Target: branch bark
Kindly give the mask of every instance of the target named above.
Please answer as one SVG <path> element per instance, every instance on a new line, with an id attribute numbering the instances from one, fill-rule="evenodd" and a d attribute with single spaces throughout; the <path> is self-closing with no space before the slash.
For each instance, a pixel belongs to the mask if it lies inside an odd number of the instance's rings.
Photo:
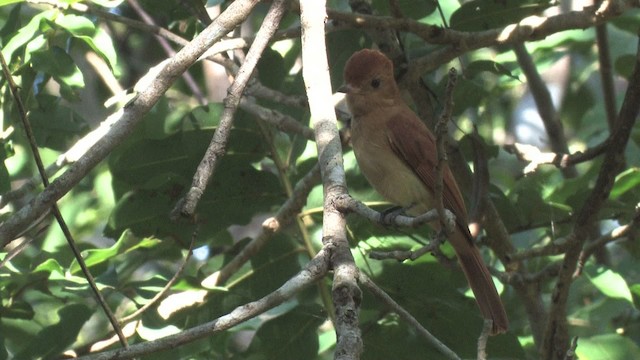
<path id="1" fill-rule="evenodd" d="M 326 50 L 324 27 L 326 12 L 325 1 L 313 0 L 301 0 L 300 5 L 301 11 L 303 76 L 315 134 L 324 192 L 323 219 L 323 244 L 334 244 L 336 249 L 330 261 L 335 274 L 332 291 L 333 299 L 336 309 L 336 320 L 335 324 L 337 339 L 335 358 L 341 360 L 358 359 L 362 350 L 362 340 L 359 327 L 359 309 L 362 295 L 357 283 L 358 270 L 350 251 L 346 233 L 346 222 L 343 214 L 336 209 L 333 199 L 347 193 L 345 174 L 343 166 L 342 149 L 335 113 L 331 100 L 332 94 Z"/>
<path id="2" fill-rule="evenodd" d="M 272 4 L 242 65 L 239 70 L 235 80 L 228 90 L 228 95 L 224 101 L 224 110 L 212 139 L 193 177 L 191 188 L 173 211 L 189 218 L 193 216 L 197 205 L 206 188 L 209 181 L 213 175 L 219 161 L 226 152 L 226 147 L 233 123 L 234 117 L 239 105 L 244 90 L 254 71 L 259 59 L 275 33 L 286 10 L 286 0 L 276 0 Z"/>
<path id="3" fill-rule="evenodd" d="M 214 320 L 179 333 L 156 340 L 133 345 L 126 349 L 121 349 L 85 356 L 77 358 L 84 360 L 130 359 L 177 347 L 228 329 L 247 320 L 259 315 L 289 300 L 303 289 L 319 280 L 328 272 L 330 259 L 333 253 L 331 246 L 325 246 L 303 269 L 275 291 L 258 300 L 238 307 L 229 313 Z"/>

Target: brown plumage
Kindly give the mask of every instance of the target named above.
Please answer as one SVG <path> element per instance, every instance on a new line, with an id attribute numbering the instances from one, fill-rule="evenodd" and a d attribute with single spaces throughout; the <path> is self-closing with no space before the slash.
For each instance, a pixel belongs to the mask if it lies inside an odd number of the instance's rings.
<path id="1" fill-rule="evenodd" d="M 422 214 L 434 207 L 433 191 L 435 183 L 437 159 L 435 138 L 426 126 L 402 100 L 393 75 L 393 66 L 390 60 L 378 51 L 365 49 L 354 54 L 347 62 L 344 73 L 345 84 L 340 90 L 346 93 L 347 103 L 352 113 L 352 144 L 360 169 L 372 186 L 384 197 L 393 203 L 408 209 L 410 215 Z M 461 193 L 451 171 L 447 168 L 444 173 L 443 205 L 456 216 L 457 228 L 449 238 L 484 318 L 493 320 L 492 334 L 504 333 L 508 327 L 508 320 L 497 290 L 468 229 L 467 213 Z"/>

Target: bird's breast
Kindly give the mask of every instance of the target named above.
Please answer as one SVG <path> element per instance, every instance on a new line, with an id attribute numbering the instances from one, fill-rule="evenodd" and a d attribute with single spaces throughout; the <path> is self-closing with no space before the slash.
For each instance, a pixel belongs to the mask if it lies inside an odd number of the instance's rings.
<path id="1" fill-rule="evenodd" d="M 384 122 L 376 122 L 366 118 L 357 118 L 352 120 L 352 143 L 354 152 L 361 171 L 373 188 L 387 200 L 402 207 L 410 208 L 409 214 L 414 215 L 424 213 L 432 207 L 433 197 L 425 185 L 408 166 L 391 148 L 386 132 Z"/>

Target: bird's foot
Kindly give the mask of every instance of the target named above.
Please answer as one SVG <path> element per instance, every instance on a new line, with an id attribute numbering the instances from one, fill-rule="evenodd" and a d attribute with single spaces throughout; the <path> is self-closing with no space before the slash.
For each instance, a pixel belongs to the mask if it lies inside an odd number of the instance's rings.
<path id="1" fill-rule="evenodd" d="M 392 226 L 395 222 L 395 218 L 399 216 L 404 214 L 407 208 L 398 206 L 393 206 L 386 209 L 381 212 L 379 222 L 385 226 Z"/>

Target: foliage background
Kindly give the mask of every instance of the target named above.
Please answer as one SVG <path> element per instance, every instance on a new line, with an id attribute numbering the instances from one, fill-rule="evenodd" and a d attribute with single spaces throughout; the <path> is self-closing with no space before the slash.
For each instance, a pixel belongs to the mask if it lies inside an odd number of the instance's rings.
<path id="1" fill-rule="evenodd" d="M 304 267 L 322 246 L 322 186 L 317 178 L 301 212 L 223 284 L 211 285 L 211 276 L 228 264 L 293 193 L 293 187 L 317 163 L 316 145 L 300 132 L 285 132 L 262 120 L 248 105 L 240 106 L 225 154 L 197 209 L 196 224 L 170 221 L 169 214 L 186 191 L 224 110 L 224 92 L 231 77 L 204 60 L 189 69 L 187 77 L 179 78 L 127 138 L 57 203 L 115 317 L 121 319 L 151 301 L 150 309 L 123 324 L 130 343 L 155 340 L 215 319 L 243 304 L 269 294 Z M 563 254 L 562 245 L 573 231 L 575 216 L 590 194 L 601 167 L 602 155 L 564 171 L 546 164 L 524 174 L 527 163 L 507 151 L 505 145 L 528 140 L 519 133 L 525 110 L 536 112 L 523 70 L 513 45 L 498 45 L 471 51 L 420 76 L 431 90 L 434 115 L 440 112 L 448 68 L 457 66 L 461 73 L 454 97 L 456 118 L 452 133 L 469 165 L 481 149 L 486 155 L 490 182 L 486 188 L 518 252 L 538 248 L 561 250 L 525 256 L 516 275 L 483 246 L 487 262 L 496 272 L 511 324 L 509 333 L 489 339 L 489 358 L 538 359 L 543 334 L 536 334 L 525 304 L 512 285 L 517 281 L 530 282 L 537 291 L 531 294 L 547 311 Z M 131 98 L 129 91 L 146 72 L 172 53 L 151 33 L 91 11 L 68 10 L 63 4 L 86 5 L 108 11 L 117 19 L 138 19 L 144 11 L 159 26 L 190 40 L 204 28 L 191 9 L 226 7 L 225 1 L 95 1 L 0 1 L 0 37 L 2 52 L 19 88 L 45 164 L 63 163 L 51 168 L 53 179 L 75 158 L 66 151 Z M 46 216 L 0 252 L 0 359 L 58 358 L 118 345 L 111 327 L 93 297 L 56 222 Z M 640 331 L 637 223 L 640 133 L 635 126 L 625 150 L 625 168 L 618 174 L 608 199 L 598 210 L 590 232 L 595 239 L 628 224 L 625 235 L 604 243 L 584 266 L 584 273 L 573 282 L 566 311 L 570 337 L 579 336 L 577 355 L 587 359 L 640 359 Z M 613 126 L 607 122 L 601 71 L 613 71 L 615 109 L 620 108 L 637 55 L 639 10 L 628 9 L 605 24 L 609 45 L 596 45 L 596 27 L 563 31 L 526 45 L 525 50 L 551 89 L 569 153 L 589 150 L 607 139 Z M 348 235 L 356 264 L 428 329 L 462 358 L 476 357 L 476 341 L 483 324 L 460 271 L 428 255 L 411 262 L 369 260 L 370 250 L 418 248 L 432 236 L 427 227 L 412 229 L 384 228 L 352 213 L 348 217 Z M 295 298 L 241 325 L 180 347 L 151 355 L 155 358 L 278 359 L 332 359 L 337 339 L 332 325 L 331 278 L 327 277 L 315 286 L 300 291 Z M 310 125 L 300 61 L 299 16 L 293 3 L 279 27 L 286 32 L 265 51 L 257 67 L 256 81 L 287 99 L 248 93 L 244 99 L 275 116 L 286 115 L 305 126 Z M 15 104 L 3 77 L 0 147 L 0 222 L 8 219 L 42 190 Z M 364 346 L 363 359 L 438 358 L 442 356 L 387 306 L 364 290 L 359 319 Z M 545 10 L 565 12 L 567 5 L 544 1 L 473 1 L 441 1 L 441 14 L 452 29 L 471 32 L 503 27 Z M 342 84 L 342 67 L 353 51 L 372 46 L 376 39 L 367 31 L 339 22 L 331 23 L 326 38 L 333 88 Z M 444 25 L 434 1 L 419 1 L 372 1 L 376 16 L 402 16 L 427 24 Z M 351 150 L 344 148 L 344 164 L 350 194 L 380 211 L 387 207 L 361 177 Z M 428 43 L 412 32 L 397 32 L 405 60 L 423 59 L 448 45 Z M 259 3 L 236 35 L 250 39 L 260 25 L 271 3 Z M 529 139 L 544 152 L 553 146 L 539 124 Z M 328 9 L 351 12 L 348 1 L 328 1 Z M 177 272 L 179 278 L 159 301 L 152 300 Z M 229 50 L 229 58 L 240 64 L 247 47 Z M 604 68 L 598 53 L 609 52 L 613 68 Z M 479 148 L 469 137 L 475 125 L 483 141 Z M 190 240 L 197 227 L 194 255 L 188 258 Z M 447 244 L 442 251 L 454 254 Z M 469 189 L 468 205 L 474 206 Z"/>

